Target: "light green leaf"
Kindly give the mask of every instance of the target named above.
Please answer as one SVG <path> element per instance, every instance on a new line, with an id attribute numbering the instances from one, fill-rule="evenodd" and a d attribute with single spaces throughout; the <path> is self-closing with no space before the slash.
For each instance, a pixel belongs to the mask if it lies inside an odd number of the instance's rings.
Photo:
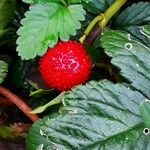
<path id="1" fill-rule="evenodd" d="M 5 62 L 1 60 L 0 61 L 0 84 L 3 82 L 5 77 L 6 77 L 8 69 L 8 64 Z"/>
<path id="2" fill-rule="evenodd" d="M 59 3 L 63 4 L 61 2 L 61 0 L 23 0 L 23 2 L 31 4 L 34 3 L 47 3 L 50 2 Z"/>
<path id="3" fill-rule="evenodd" d="M 56 3 L 47 3 L 45 4 L 37 4 L 30 7 L 30 11 L 29 11 L 25 14 L 26 18 L 21 21 L 22 26 L 17 32 L 20 37 L 18 38 L 17 43 L 18 45 L 17 50 L 22 59 L 31 59 L 37 56 L 38 55 L 40 56 L 44 54 L 49 46 L 52 47 L 57 43 L 58 39 L 59 36 L 61 40 L 65 41 L 69 39 L 71 35 L 75 35 L 76 33 L 76 29 L 80 29 L 81 25 L 80 21 L 82 21 L 85 19 L 84 14 L 85 16 L 85 12 L 82 7 L 82 6 L 77 4 L 68 6 L 68 7 L 60 5 Z"/>
<path id="4" fill-rule="evenodd" d="M 150 25 L 146 25 L 142 28 L 141 33 L 147 37 L 149 40 L 150 38 Z"/>
<path id="5" fill-rule="evenodd" d="M 99 82 L 92 81 L 83 86 L 78 86 L 67 93 L 65 97 L 63 102 L 65 111 L 58 115 L 51 115 L 34 124 L 30 131 L 29 135 L 27 139 L 27 150 L 33 150 L 40 145 L 43 144 L 43 148 L 47 150 L 51 149 L 52 150 L 56 149 L 59 150 L 86 150 L 84 149 L 92 150 L 105 149 L 109 150 L 113 149 L 117 150 L 124 149 L 134 149 L 139 146 L 141 150 L 145 147 L 148 149 L 150 138 L 145 136 L 143 133 L 144 126 L 139 113 L 139 108 L 138 106 L 145 97 L 139 93 L 131 90 L 126 86 L 122 84 L 114 84 L 108 81 L 104 80 Z M 143 145 L 138 145 L 137 141 L 141 137 L 140 143 L 144 143 L 147 138 L 149 139 L 148 143 Z M 40 142 L 42 138 L 43 142 Z M 52 148 L 48 148 L 49 145 Z"/>
<path id="6" fill-rule="evenodd" d="M 13 15 L 15 10 L 16 1 L 14 0 L 0 0 L 0 29 L 4 29 L 8 22 L 9 22 Z"/>
<path id="7" fill-rule="evenodd" d="M 31 3 L 29 4 L 34 3 L 44 3 L 51 2 L 63 4 L 65 3 L 63 2 L 68 3 L 64 0 L 23 0 L 23 2 L 27 3 Z M 82 3 L 81 2 L 83 1 L 87 3 L 90 1 L 93 1 L 91 0 L 68 0 L 70 4 Z"/>
<path id="8" fill-rule="evenodd" d="M 93 0 L 69 0 L 71 4 L 72 3 L 79 3 L 83 2 L 87 3 Z"/>
<path id="9" fill-rule="evenodd" d="M 145 99 L 147 100 L 142 101 L 140 105 L 140 109 L 141 115 L 144 121 L 147 128 L 150 128 L 150 100 L 149 100 Z"/>
<path id="10" fill-rule="evenodd" d="M 150 54 L 150 48 L 147 47 L 136 41 L 132 40 L 131 39 L 129 34 L 117 31 L 105 30 L 103 35 L 101 41 L 106 53 L 111 57 L 113 57 L 111 62 L 121 70 L 121 74 L 128 80 L 131 82 L 132 86 L 138 90 L 149 98 L 150 98 L 150 60 L 149 62 Z"/>

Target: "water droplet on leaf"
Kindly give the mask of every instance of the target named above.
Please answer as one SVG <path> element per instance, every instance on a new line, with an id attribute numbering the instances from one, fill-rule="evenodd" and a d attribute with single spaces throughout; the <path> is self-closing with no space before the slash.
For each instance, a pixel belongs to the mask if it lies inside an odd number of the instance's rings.
<path id="1" fill-rule="evenodd" d="M 125 46 L 126 51 L 127 50 L 131 50 L 133 46 L 132 47 L 132 43 L 126 43 Z"/>

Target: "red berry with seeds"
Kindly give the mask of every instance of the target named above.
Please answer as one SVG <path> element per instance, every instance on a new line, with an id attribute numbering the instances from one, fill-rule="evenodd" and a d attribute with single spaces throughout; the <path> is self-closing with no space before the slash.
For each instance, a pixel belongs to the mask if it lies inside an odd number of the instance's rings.
<path id="1" fill-rule="evenodd" d="M 68 90 L 74 86 L 85 82 L 88 78 L 91 71 L 92 65 L 92 63 L 83 45 L 78 42 L 74 41 L 70 41 L 64 42 L 65 41 L 60 41 L 53 47 L 55 48 L 48 48 L 47 52 L 41 57 L 39 64 L 39 70 L 43 79 L 48 86 L 56 89 L 60 91 Z"/>

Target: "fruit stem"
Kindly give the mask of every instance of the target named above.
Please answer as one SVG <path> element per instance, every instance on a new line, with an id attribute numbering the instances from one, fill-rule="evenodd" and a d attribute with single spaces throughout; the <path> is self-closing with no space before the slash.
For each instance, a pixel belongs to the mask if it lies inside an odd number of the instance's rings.
<path id="1" fill-rule="evenodd" d="M 23 100 L 14 94 L 10 91 L 4 87 L 2 86 L 0 86 L 0 93 L 6 97 L 12 102 L 20 109 L 23 111 L 26 116 L 30 118 L 33 122 L 39 119 L 37 115 L 31 114 L 30 113 L 32 110 Z"/>
<path id="2" fill-rule="evenodd" d="M 101 28 L 104 28 L 109 21 L 116 12 L 124 5 L 127 0 L 116 0 L 105 12 L 100 14 L 92 20 L 88 26 L 85 30 L 83 36 L 78 40 L 83 44 L 86 38 L 95 26 L 97 23 L 98 23 Z"/>
<path id="3" fill-rule="evenodd" d="M 99 24 L 102 28 L 105 27 L 105 26 L 116 12 L 124 5 L 127 0 L 117 0 L 105 11 L 104 15 L 104 19 L 100 22 L 99 23 Z"/>

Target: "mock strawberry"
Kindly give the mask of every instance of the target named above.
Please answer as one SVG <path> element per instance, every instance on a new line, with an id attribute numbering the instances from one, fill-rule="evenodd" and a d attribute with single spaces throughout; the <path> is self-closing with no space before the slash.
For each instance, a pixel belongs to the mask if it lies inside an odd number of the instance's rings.
<path id="1" fill-rule="evenodd" d="M 65 41 L 60 41 L 52 48 L 48 48 L 47 52 L 42 56 L 39 62 L 39 70 L 43 79 L 48 86 L 56 89 L 60 91 L 68 90 L 74 86 L 85 82 L 88 78 L 91 71 L 92 64 L 90 59 L 83 46 L 78 42 L 74 41 L 70 41 L 64 42 Z"/>

